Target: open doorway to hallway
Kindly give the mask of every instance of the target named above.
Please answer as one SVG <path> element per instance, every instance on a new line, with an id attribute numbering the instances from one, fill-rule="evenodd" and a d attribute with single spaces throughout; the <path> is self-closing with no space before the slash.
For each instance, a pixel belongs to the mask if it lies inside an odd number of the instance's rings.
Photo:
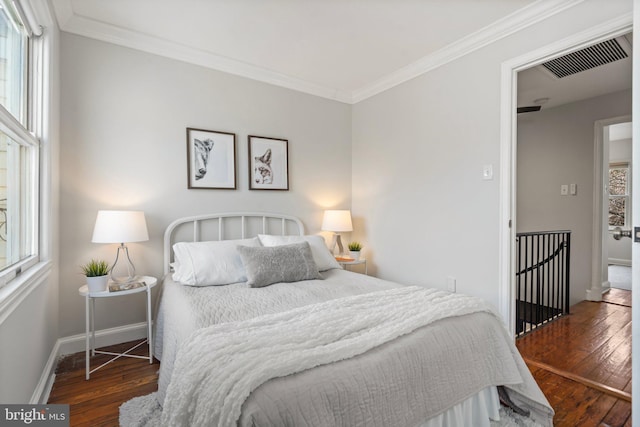
<path id="1" fill-rule="evenodd" d="M 614 154 L 609 148 L 622 148 L 610 136 L 614 125 L 631 114 L 631 34 L 606 39 L 604 49 L 621 47 L 625 54 L 621 58 L 554 79 L 548 67 L 542 64 L 519 71 L 517 76 L 518 110 L 517 126 L 515 210 L 516 236 L 515 261 L 528 261 L 515 269 L 515 298 L 525 295 L 524 305 L 547 316 L 529 318 L 542 323 L 529 334 L 525 326 L 523 337 L 517 340 L 518 347 L 539 384 L 558 413 L 555 425 L 582 425 L 587 422 L 623 425 L 631 421 L 631 308 L 624 298 L 608 300 L 618 296 L 618 289 L 612 289 L 603 296 L 610 286 L 609 263 L 625 264 L 612 237 L 617 226 L 626 231 L 630 226 L 630 186 L 612 188 L 611 178 L 630 178 L 632 169 L 630 138 L 628 154 Z M 569 313 L 544 296 L 556 293 L 554 286 L 562 289 L 568 299 Z M 559 233 L 570 234 L 569 244 L 547 246 L 543 236 Z M 541 236 L 543 242 L 524 248 L 529 252 L 523 256 L 519 248 L 520 240 L 531 235 Z M 553 262 L 562 262 L 561 272 L 568 271 L 568 283 L 556 279 Z M 577 58 L 566 55 L 557 59 L 565 66 Z M 532 272 L 531 279 L 523 284 L 520 277 Z M 590 53 L 591 46 L 584 52 L 576 52 L 580 58 Z M 518 307 L 524 303 L 516 300 L 516 321 L 518 321 Z"/>
<path id="2" fill-rule="evenodd" d="M 632 201 L 631 197 L 632 155 L 632 124 L 630 120 L 604 126 L 602 130 L 606 148 L 608 145 L 608 189 L 606 193 L 608 210 L 605 227 L 610 231 L 603 252 L 607 265 L 606 287 L 602 290 L 606 292 L 612 289 L 631 291 L 632 247 L 632 228 L 631 221 Z"/>

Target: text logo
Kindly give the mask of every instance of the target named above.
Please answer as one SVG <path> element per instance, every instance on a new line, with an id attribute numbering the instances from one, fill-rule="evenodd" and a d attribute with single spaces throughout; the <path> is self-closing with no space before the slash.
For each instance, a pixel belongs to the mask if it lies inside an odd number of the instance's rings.
<path id="1" fill-rule="evenodd" d="M 25 426 L 50 427 L 69 427 L 69 405 L 53 404 L 55 405 L 33 405 L 11 404 L 0 404 L 0 427 Z"/>

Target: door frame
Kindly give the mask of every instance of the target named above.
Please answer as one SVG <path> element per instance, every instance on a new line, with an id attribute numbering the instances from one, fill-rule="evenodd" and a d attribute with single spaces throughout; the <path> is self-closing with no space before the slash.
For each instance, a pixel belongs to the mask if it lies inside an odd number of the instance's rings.
<path id="1" fill-rule="evenodd" d="M 512 336 L 515 336 L 515 273 L 516 201 L 517 141 L 517 76 L 518 72 L 597 43 L 625 34 L 633 30 L 633 14 L 629 13 L 576 34 L 502 63 L 501 71 L 500 152 L 500 194 L 499 277 L 498 308 Z"/>
<path id="2" fill-rule="evenodd" d="M 594 125 L 594 173 L 593 206 L 592 251 L 592 274 L 591 287 L 587 290 L 586 299 L 592 301 L 602 301 L 602 295 L 605 290 L 610 288 L 609 280 L 604 278 L 609 258 L 605 256 L 605 248 L 609 234 L 607 217 L 608 205 L 608 196 L 605 190 L 608 183 L 609 156 L 608 152 L 609 146 L 608 138 L 604 138 L 604 128 L 610 125 L 632 121 L 632 115 L 626 115 L 596 121 Z"/>

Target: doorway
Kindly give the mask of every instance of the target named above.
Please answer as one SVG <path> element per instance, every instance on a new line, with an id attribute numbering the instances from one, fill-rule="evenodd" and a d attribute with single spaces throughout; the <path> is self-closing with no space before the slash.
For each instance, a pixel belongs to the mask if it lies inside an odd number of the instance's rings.
<path id="1" fill-rule="evenodd" d="M 515 242 L 519 219 L 517 215 L 519 202 L 516 196 L 519 184 L 517 179 L 518 163 L 518 117 L 517 119 L 519 73 L 539 66 L 544 63 L 602 42 L 623 36 L 632 30 L 632 20 L 630 16 L 627 22 L 618 22 L 600 27 L 597 32 L 587 31 L 506 62 L 502 66 L 501 138 L 501 171 L 500 214 L 501 220 L 500 235 L 500 283 L 499 310 L 507 322 L 511 333 L 515 335 L 515 271 L 516 251 Z M 568 175 L 560 181 L 550 182 L 544 186 L 544 191 L 548 191 L 559 197 L 566 187 L 567 194 L 574 191 L 575 195 L 566 195 L 564 199 L 558 199 L 559 204 L 574 202 L 593 191 L 593 177 L 583 181 Z M 592 246 L 591 238 L 594 233 L 590 230 L 586 233 L 580 233 L 587 236 L 587 242 L 579 242 L 581 247 L 586 247 L 589 253 Z M 571 266 L 574 271 L 590 270 L 591 260 L 589 256 L 589 262 Z M 552 102 L 541 97 L 536 100 L 542 107 L 542 111 L 553 107 Z M 587 137 L 593 150 L 593 123 L 602 115 L 591 120 L 590 131 Z M 585 299 L 585 291 L 594 287 L 583 283 L 580 297 L 574 296 L 579 300 Z M 594 168 L 593 151 L 588 155 L 591 164 L 584 165 L 592 174 Z M 592 195 L 587 209 L 590 214 L 594 209 Z M 578 157 L 566 161 L 564 165 L 577 163 Z M 589 215 L 589 228 L 593 227 L 593 218 Z M 598 287 L 601 295 L 601 281 L 598 275 Z M 530 117 L 540 113 L 532 112 Z M 587 273 L 587 280 L 591 281 Z"/>
<path id="2" fill-rule="evenodd" d="M 604 196 L 603 203 L 607 204 L 608 214 L 602 226 L 609 232 L 603 248 L 603 258 L 607 267 L 602 278 L 603 288 L 603 293 L 608 292 L 612 289 L 631 291 L 632 243 L 631 219 L 632 205 L 631 195 L 632 159 L 632 124 L 629 116 L 621 118 L 608 120 L 601 130 L 603 135 L 604 151 L 609 155 L 603 161 L 603 169 L 608 170 L 608 179 Z M 596 131 L 600 130 L 597 126 Z"/>

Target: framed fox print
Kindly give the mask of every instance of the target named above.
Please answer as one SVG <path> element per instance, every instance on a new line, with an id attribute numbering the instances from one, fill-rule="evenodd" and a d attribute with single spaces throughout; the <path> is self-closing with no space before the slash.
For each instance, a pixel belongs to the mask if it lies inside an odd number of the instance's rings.
<path id="1" fill-rule="evenodd" d="M 235 142 L 235 134 L 231 133 L 199 129 L 187 128 L 188 189 L 236 189 Z"/>
<path id="2" fill-rule="evenodd" d="M 288 169 L 288 141 L 283 139 L 254 136 L 249 135 L 248 140 L 249 168 L 249 188 L 252 190 L 289 190 Z"/>

